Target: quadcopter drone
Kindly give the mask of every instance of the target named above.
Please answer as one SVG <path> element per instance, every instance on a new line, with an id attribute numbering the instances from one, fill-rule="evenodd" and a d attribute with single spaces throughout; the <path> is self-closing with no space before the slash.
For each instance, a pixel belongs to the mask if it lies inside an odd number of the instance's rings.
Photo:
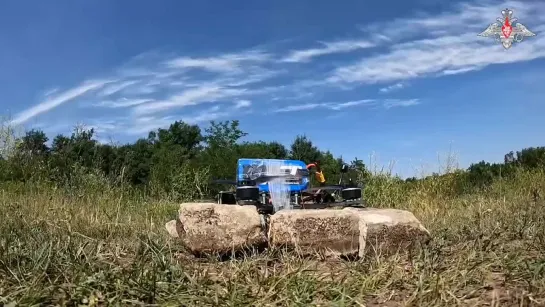
<path id="1" fill-rule="evenodd" d="M 242 205 L 254 205 L 261 214 L 272 214 L 283 207 L 275 209 L 273 195 L 270 183 L 279 182 L 284 185 L 284 190 L 288 191 L 290 207 L 294 209 L 315 209 L 337 207 L 363 207 L 362 200 L 362 188 L 357 186 L 352 181 L 350 177 L 347 184 L 342 181 L 350 168 L 346 165 L 341 166 L 341 177 L 338 185 L 323 185 L 316 187 L 310 187 L 310 178 L 312 170 L 316 167 L 314 163 L 307 165 L 302 161 L 296 160 L 254 159 L 238 159 L 237 180 L 214 180 L 213 183 L 218 184 L 230 185 L 235 187 L 235 191 L 220 191 L 216 198 L 217 204 Z M 316 172 L 321 175 L 321 170 Z"/>

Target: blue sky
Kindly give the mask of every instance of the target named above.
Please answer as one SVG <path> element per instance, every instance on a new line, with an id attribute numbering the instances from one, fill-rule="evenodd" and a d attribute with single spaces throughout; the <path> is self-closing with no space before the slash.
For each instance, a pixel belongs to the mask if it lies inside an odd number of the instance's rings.
<path id="1" fill-rule="evenodd" d="M 450 151 L 462 168 L 480 160 L 501 161 L 507 151 L 545 144 L 545 32 L 545 4 L 541 1 L 481 1 L 465 2 L 426 0 L 408 1 L 213 1 L 71 0 L 45 1 L 3 0 L 0 5 L 0 81 L 2 85 L 1 111 L 18 127 L 42 129 L 52 137 L 59 133 L 69 133 L 77 123 L 96 128 L 98 140 L 126 143 L 147 135 L 147 131 L 167 126 L 177 119 L 205 127 L 210 120 L 239 119 L 250 140 L 276 140 L 288 145 L 297 134 L 306 134 L 318 146 L 349 159 L 357 157 L 375 166 L 393 164 L 393 172 L 408 176 L 439 170 Z M 507 50 L 491 39 L 476 36 L 498 17 L 504 7 L 512 8 L 521 23 L 537 34 Z"/>

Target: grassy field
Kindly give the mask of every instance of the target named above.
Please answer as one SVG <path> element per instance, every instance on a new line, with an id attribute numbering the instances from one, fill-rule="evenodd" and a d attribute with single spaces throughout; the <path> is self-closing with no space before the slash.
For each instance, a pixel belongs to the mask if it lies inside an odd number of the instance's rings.
<path id="1" fill-rule="evenodd" d="M 2 187 L 0 197 L 0 304 L 7 306 L 55 305 L 84 306 L 117 305 L 160 306 L 240 306 L 244 304 L 282 306 L 536 306 L 545 303 L 545 203 L 539 194 L 545 192 L 545 172 L 520 172 L 513 180 L 496 182 L 489 189 L 460 196 L 450 192 L 453 184 L 448 176 L 410 185 L 394 181 L 385 176 L 376 176 L 368 183 L 365 192 L 371 205 L 378 207 L 394 207 L 412 211 L 432 233 L 434 239 L 429 246 L 415 255 L 379 256 L 359 261 L 322 262 L 279 251 L 225 261 L 193 259 L 171 240 L 164 229 L 164 223 L 176 216 L 178 205 L 168 201 L 150 201 L 132 194 L 108 187 L 88 188 L 81 192 L 56 190 L 44 185 L 11 185 Z"/>

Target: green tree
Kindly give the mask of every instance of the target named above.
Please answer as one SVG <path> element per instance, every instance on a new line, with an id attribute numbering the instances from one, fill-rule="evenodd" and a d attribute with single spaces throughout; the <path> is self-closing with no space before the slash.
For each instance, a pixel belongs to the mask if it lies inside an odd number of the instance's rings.
<path id="1" fill-rule="evenodd" d="M 277 142 L 271 142 L 269 143 L 261 141 L 256 142 L 245 142 L 239 145 L 238 146 L 238 156 L 242 158 L 252 158 L 275 159 L 286 159 L 288 155 L 287 149 L 281 144 Z"/>
<path id="2" fill-rule="evenodd" d="M 50 150 L 46 143 L 49 140 L 43 131 L 34 129 L 25 133 L 25 135 L 18 141 L 14 151 L 8 162 L 4 164 L 7 177 L 13 180 L 21 180 L 25 181 L 30 180 L 39 180 L 47 176 L 48 169 L 46 163 Z"/>
<path id="3" fill-rule="evenodd" d="M 310 163 L 314 161 L 319 160 L 321 156 L 321 153 L 317 147 L 313 145 L 312 141 L 303 135 L 298 135 L 293 142 L 290 147 L 290 151 L 289 155 L 290 159 L 299 160 L 303 161 L 306 163 Z"/>
<path id="4" fill-rule="evenodd" d="M 22 141 L 19 145 L 19 152 L 29 157 L 44 157 L 48 155 L 50 150 L 47 144 L 48 138 L 44 132 L 40 130 L 32 130 L 28 131 L 22 139 Z"/>
<path id="5" fill-rule="evenodd" d="M 363 183 L 369 180 L 371 176 L 371 173 L 367 168 L 363 161 L 364 160 L 359 159 L 356 157 L 349 163 L 350 169 L 350 173 L 354 174 L 355 178 L 361 183 Z"/>
<path id="6" fill-rule="evenodd" d="M 520 150 L 522 151 L 517 151 L 516 156 L 516 161 L 519 165 L 523 167 L 532 169 L 536 168 L 545 167 L 545 147 L 532 147 L 528 148 Z"/>
<path id="7" fill-rule="evenodd" d="M 188 159 L 194 158 L 201 148 L 200 147 L 200 143 L 204 140 L 200 128 L 196 125 L 190 125 L 181 121 L 177 121 L 170 125 L 168 129 L 158 129 L 155 133 L 155 131 L 150 132 L 148 136 L 149 142 L 155 145 L 156 148 L 169 148 L 175 150 L 183 155 L 183 158 Z"/>
<path id="8" fill-rule="evenodd" d="M 50 171 L 52 180 L 57 184 L 64 185 L 70 185 L 77 182 L 81 173 L 86 173 L 95 170 L 100 172 L 100 165 L 97 158 L 98 142 L 93 139 L 94 133 L 94 129 L 87 129 L 80 127 L 76 127 L 69 138 L 62 135 L 58 135 L 54 138 L 51 150 L 51 156 L 49 160 Z M 80 182 L 76 184 L 83 184 L 86 182 Z"/>
<path id="9" fill-rule="evenodd" d="M 195 125 L 190 125 L 181 121 L 177 121 L 170 125 L 168 129 L 160 129 L 150 132 L 148 136 L 148 142 L 152 147 L 151 162 L 151 169 L 150 176 L 156 190 L 171 193 L 173 179 L 184 165 L 189 164 L 196 156 L 200 150 L 200 144 L 203 139 L 200 128 Z"/>
<path id="10" fill-rule="evenodd" d="M 118 159 L 118 165 L 122 165 L 125 169 L 121 171 L 124 175 L 132 184 L 140 186 L 143 185 L 148 184 L 150 180 L 150 175 L 152 168 L 152 159 L 154 152 L 153 145 L 146 139 L 139 139 L 133 144 L 124 146 L 119 150 Z"/>
<path id="11" fill-rule="evenodd" d="M 235 120 L 216 123 L 212 120 L 209 127 L 205 129 L 205 134 L 204 139 L 206 146 L 202 152 L 199 167 L 207 167 L 210 171 L 211 178 L 223 178 L 234 179 L 236 171 L 236 164 L 239 157 L 238 142 L 248 134 L 240 129 L 239 121 Z"/>

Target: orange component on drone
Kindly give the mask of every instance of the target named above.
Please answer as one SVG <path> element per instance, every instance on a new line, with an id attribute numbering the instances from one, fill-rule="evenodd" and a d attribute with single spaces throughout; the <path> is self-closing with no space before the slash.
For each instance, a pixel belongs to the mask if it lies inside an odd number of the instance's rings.
<path id="1" fill-rule="evenodd" d="M 314 167 L 316 169 L 315 172 L 315 176 L 316 180 L 320 183 L 325 183 L 325 181 L 326 181 L 323 173 L 318 163 L 316 162 L 315 162 L 307 165 L 306 168 L 310 170 L 310 169 Z"/>

